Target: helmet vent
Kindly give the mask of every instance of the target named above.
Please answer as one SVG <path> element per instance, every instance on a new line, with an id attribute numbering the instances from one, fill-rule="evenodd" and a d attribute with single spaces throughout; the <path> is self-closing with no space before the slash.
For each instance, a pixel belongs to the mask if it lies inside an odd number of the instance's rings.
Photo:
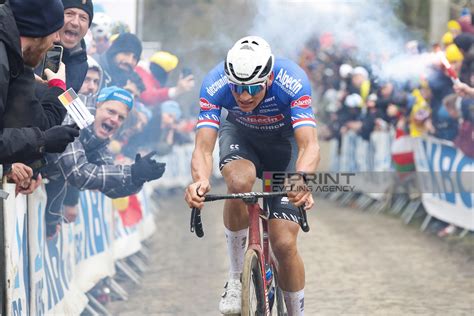
<path id="1" fill-rule="evenodd" d="M 267 76 L 268 74 L 272 69 L 273 60 L 272 59 L 272 55 L 268 60 L 265 67 L 259 76 L 259 78 L 262 78 Z"/>
<path id="2" fill-rule="evenodd" d="M 245 50 L 250 50 L 254 51 L 254 49 L 249 45 L 245 45 L 241 47 L 241 50 L 247 49 Z"/>

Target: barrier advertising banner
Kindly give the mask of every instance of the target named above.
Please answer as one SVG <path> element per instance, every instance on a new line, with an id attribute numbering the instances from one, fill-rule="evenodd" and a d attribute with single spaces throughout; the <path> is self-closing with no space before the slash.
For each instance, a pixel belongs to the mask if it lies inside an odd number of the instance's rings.
<path id="1" fill-rule="evenodd" d="M 74 232 L 73 234 L 74 225 L 62 223 L 61 232 L 54 238 L 46 241 L 44 256 L 44 268 L 46 281 L 47 305 L 47 309 L 46 314 L 78 315 L 83 311 L 88 301 L 85 295 L 77 286 L 74 282 L 73 276 L 75 272 L 74 245 Z"/>
<path id="2" fill-rule="evenodd" d="M 78 286 L 83 292 L 87 292 L 103 278 L 113 276 L 115 272 L 112 242 L 112 209 L 111 200 L 99 191 L 82 191 L 80 194 L 80 199 L 78 215 L 74 223 L 75 235 L 75 260 L 76 268 L 75 279 Z"/>
<path id="3" fill-rule="evenodd" d="M 432 216 L 465 229 L 474 230 L 473 185 L 474 159 L 465 156 L 460 150 L 456 148 L 449 142 L 432 138 L 419 138 L 415 147 L 415 162 L 418 176 L 418 180 L 422 195 L 422 202 L 427 212 Z"/>
<path id="4" fill-rule="evenodd" d="M 30 276 L 30 309 L 32 314 L 40 316 L 45 315 L 46 309 L 45 301 L 46 299 L 46 283 L 44 271 L 44 261 L 45 229 L 44 219 L 46 200 L 46 194 L 44 187 L 40 187 L 28 196 L 28 206 L 29 254 Z"/>
<path id="5" fill-rule="evenodd" d="M 6 183 L 3 186 L 3 190 L 9 193 L 9 197 L 4 202 L 5 241 L 6 285 L 6 298 L 7 314 L 12 315 L 24 315 L 29 314 L 29 278 L 28 247 L 27 232 L 28 228 L 26 219 L 27 207 L 26 199 L 24 195 L 15 196 L 15 185 Z"/>

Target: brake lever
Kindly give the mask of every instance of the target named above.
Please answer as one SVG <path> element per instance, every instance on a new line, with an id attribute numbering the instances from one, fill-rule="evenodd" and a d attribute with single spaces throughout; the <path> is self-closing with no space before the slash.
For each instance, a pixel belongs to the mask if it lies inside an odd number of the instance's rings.
<path id="1" fill-rule="evenodd" d="M 299 223 L 304 233 L 305 232 L 309 232 L 310 228 L 307 220 L 307 216 L 306 211 L 303 206 L 300 206 L 299 209 L 300 210 Z"/>
<path id="2" fill-rule="evenodd" d="M 191 215 L 190 226 L 190 230 L 193 234 L 193 231 L 197 236 L 197 237 L 201 238 L 205 235 L 204 234 L 201 217 L 201 213 L 200 209 L 196 208 L 192 208 Z"/>

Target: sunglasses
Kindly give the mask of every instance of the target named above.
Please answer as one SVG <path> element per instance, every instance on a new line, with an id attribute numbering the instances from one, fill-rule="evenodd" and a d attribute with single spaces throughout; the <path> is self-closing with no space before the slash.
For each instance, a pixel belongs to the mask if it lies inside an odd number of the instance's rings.
<path id="1" fill-rule="evenodd" d="M 228 84 L 231 90 L 237 94 L 241 94 L 245 91 L 252 96 L 254 96 L 263 90 L 266 85 L 266 82 L 261 83 L 253 85 L 239 85 L 229 82 Z"/>

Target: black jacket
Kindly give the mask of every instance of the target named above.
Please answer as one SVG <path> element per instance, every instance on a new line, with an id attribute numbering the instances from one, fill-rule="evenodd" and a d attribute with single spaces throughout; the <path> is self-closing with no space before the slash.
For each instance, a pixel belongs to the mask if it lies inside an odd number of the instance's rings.
<path id="1" fill-rule="evenodd" d="M 66 84 L 67 88 L 73 88 L 78 93 L 82 85 L 88 70 L 87 55 L 85 41 L 81 39 L 80 48 L 71 50 L 67 49 L 64 49 L 62 61 L 66 66 Z"/>
<path id="2" fill-rule="evenodd" d="M 9 3 L 0 4 L 0 130 L 0 163 L 29 162 L 42 157 L 45 142 L 43 130 L 60 124 L 64 118 L 66 111 L 57 98 L 63 91 L 57 87 L 49 88 L 40 102 L 34 95 L 35 80 L 32 69 L 24 65 L 20 44 L 20 36 Z"/>
<path id="3" fill-rule="evenodd" d="M 95 57 L 102 68 L 103 74 L 101 85 L 101 89 L 106 87 L 115 86 L 121 87 L 125 86 L 129 77 L 130 76 L 128 72 L 116 66 L 113 61 L 114 56 L 110 56 L 108 53 L 104 53 Z"/>

